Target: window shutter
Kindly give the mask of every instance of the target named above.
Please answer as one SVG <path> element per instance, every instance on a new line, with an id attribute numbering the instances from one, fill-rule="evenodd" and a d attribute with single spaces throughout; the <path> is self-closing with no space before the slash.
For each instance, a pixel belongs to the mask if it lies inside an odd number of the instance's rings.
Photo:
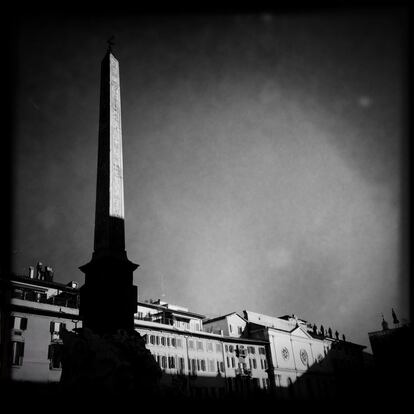
<path id="1" fill-rule="evenodd" d="M 10 316 L 9 323 L 9 328 L 12 329 L 14 328 L 15 318 L 15 316 Z"/>
<path id="2" fill-rule="evenodd" d="M 50 324 L 50 333 L 53 333 L 55 328 L 55 322 L 51 321 Z"/>
<path id="3" fill-rule="evenodd" d="M 21 318 L 20 329 L 22 330 L 26 330 L 27 328 L 27 319 L 28 318 L 25 317 Z"/>
<path id="4" fill-rule="evenodd" d="M 66 329 L 66 323 L 60 323 L 59 332 L 60 336 Z"/>
<path id="5" fill-rule="evenodd" d="M 50 360 L 53 359 L 54 348 L 53 344 L 50 344 L 48 348 L 48 357 L 46 357 Z"/>
<path id="6" fill-rule="evenodd" d="M 60 361 L 62 357 L 62 355 L 63 345 L 61 344 L 55 344 L 55 354 L 56 358 Z"/>
<path id="7" fill-rule="evenodd" d="M 24 342 L 19 342 L 20 351 L 20 355 L 23 359 L 24 355 Z"/>

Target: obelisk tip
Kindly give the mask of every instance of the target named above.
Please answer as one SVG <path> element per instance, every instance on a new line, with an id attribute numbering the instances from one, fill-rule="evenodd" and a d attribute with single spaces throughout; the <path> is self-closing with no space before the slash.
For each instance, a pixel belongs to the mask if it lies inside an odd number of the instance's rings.
<path id="1" fill-rule="evenodd" d="M 113 34 L 107 41 L 108 46 L 107 51 L 108 53 L 112 53 L 112 47 L 114 44 L 114 40 L 115 36 Z"/>

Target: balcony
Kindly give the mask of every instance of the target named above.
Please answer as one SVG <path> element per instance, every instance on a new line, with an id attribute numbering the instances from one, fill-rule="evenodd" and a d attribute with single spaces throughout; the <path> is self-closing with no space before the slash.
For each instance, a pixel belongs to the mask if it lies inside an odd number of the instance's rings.
<path id="1" fill-rule="evenodd" d="M 31 291 L 27 290 L 16 289 L 12 291 L 12 298 L 24 300 L 32 302 L 49 304 L 61 307 L 66 307 L 76 309 L 78 308 L 78 296 L 66 297 L 52 296 L 48 298 L 47 297 L 46 293 L 42 292 Z"/>
<path id="2" fill-rule="evenodd" d="M 189 322 L 184 322 L 175 318 L 167 317 L 164 313 L 149 314 L 143 315 L 139 313 L 134 315 L 135 320 L 139 320 L 153 322 L 165 325 L 173 326 L 179 330 L 188 331 L 196 331 L 196 329 L 191 326 Z"/>
<path id="3" fill-rule="evenodd" d="M 250 377 L 252 373 L 251 374 L 251 369 L 243 368 L 236 368 L 235 371 L 236 376 L 249 377 Z"/>
<path id="4" fill-rule="evenodd" d="M 144 316 L 139 315 L 135 315 L 134 318 L 140 320 L 153 322 L 162 324 L 166 325 L 170 325 L 173 326 L 175 321 L 174 319 L 161 316 L 157 314 L 154 315 L 148 314 Z"/>

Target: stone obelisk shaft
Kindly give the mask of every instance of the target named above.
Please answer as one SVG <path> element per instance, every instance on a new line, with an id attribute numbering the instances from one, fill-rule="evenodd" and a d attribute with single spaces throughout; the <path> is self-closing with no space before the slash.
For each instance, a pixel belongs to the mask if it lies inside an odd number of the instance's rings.
<path id="1" fill-rule="evenodd" d="M 121 109 L 120 90 L 119 63 L 109 51 L 104 58 L 101 65 L 101 85 L 100 108 L 99 135 L 98 166 L 94 247 L 96 254 L 104 253 L 121 254 L 125 249 L 124 210 L 122 139 Z"/>
<path id="2" fill-rule="evenodd" d="M 139 266 L 128 260 L 125 247 L 124 201 L 123 180 L 122 137 L 119 63 L 109 49 L 101 63 L 101 79 L 98 158 L 94 244 L 94 250 L 91 262 L 79 268 L 85 273 L 85 284 L 81 287 L 80 312 L 83 319 L 83 326 L 89 328 L 98 333 L 104 333 L 113 332 L 119 329 L 133 329 L 137 302 L 137 288 L 133 284 L 133 271 Z"/>

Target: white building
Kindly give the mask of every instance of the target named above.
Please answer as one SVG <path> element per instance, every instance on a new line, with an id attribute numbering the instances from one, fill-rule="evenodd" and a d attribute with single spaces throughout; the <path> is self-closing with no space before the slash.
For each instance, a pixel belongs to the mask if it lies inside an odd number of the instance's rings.
<path id="1" fill-rule="evenodd" d="M 245 310 L 242 316 L 234 312 L 223 316 L 203 321 L 206 331 L 212 332 L 221 331 L 233 337 L 245 337 L 263 340 L 266 344 L 265 348 L 266 354 L 261 363 L 265 364 L 269 377 L 271 388 L 282 397 L 290 397 L 303 398 L 326 396 L 334 397 L 336 393 L 336 378 L 348 370 L 363 370 L 362 350 L 366 347 L 340 339 L 338 334 L 333 338 L 330 332 L 330 336 L 316 330 L 316 326 L 296 317 L 288 315 L 281 317 L 275 317 Z"/>
<path id="2" fill-rule="evenodd" d="M 223 332 L 215 333 L 203 331 L 203 320 L 205 316 L 190 312 L 186 308 L 159 301 L 138 302 L 135 317 L 135 328 L 145 339 L 146 345 L 163 371 L 161 382 L 166 385 L 180 388 L 183 392 L 198 396 L 206 395 L 219 396 L 230 391 L 249 391 L 268 388 L 269 382 L 265 364 L 261 361 L 266 358 L 265 348 L 267 343 L 259 338 L 251 339 L 232 335 L 226 336 Z M 13 276 L 6 287 L 10 294 L 10 312 L 1 312 L 1 343 L 10 345 L 1 362 L 4 373 L 9 366 L 11 379 L 39 382 L 56 382 L 60 380 L 61 372 L 61 333 L 63 329 L 71 330 L 82 325 L 78 310 L 79 290 L 75 281 L 65 285 L 40 279 L 36 277 Z"/>
<path id="3" fill-rule="evenodd" d="M 81 327 L 81 322 L 78 315 L 78 290 L 76 282 L 71 282 L 67 285 L 36 277 L 33 273 L 29 274 L 33 277 L 14 276 L 7 286 L 1 286 L 10 294 L 9 312 L 2 310 L 1 315 L 1 323 L 0 340 L 4 350 L 1 361 L 2 375 L 9 373 L 12 379 L 39 382 L 54 382 L 59 381 L 61 373 L 61 333 L 63 329 L 71 330 L 76 327 Z"/>
<path id="4" fill-rule="evenodd" d="M 283 397 L 311 397 L 335 395 L 338 374 L 358 375 L 357 371 L 363 368 L 363 346 L 339 339 L 339 335 L 317 331 L 316 327 L 293 315 L 275 317 L 244 310 L 242 316 L 235 312 L 210 319 L 182 307 L 158 301 L 138 302 L 135 317 L 135 328 L 145 339 L 146 345 L 163 371 L 161 382 L 195 396 L 211 395 L 218 396 L 235 391 L 271 390 Z M 63 329 L 71 330 L 82 325 L 79 315 L 79 290 L 76 282 L 71 282 L 67 285 L 53 282 L 51 275 L 44 277 L 45 273 L 39 272 L 35 275 L 31 268 L 29 276 L 14 276 L 2 286 L 10 295 L 9 312 L 1 312 L 1 342 L 4 346 L 1 363 L 3 374 L 10 368 L 11 379 L 44 382 L 58 382 L 61 374 L 61 333 Z"/>
<path id="5" fill-rule="evenodd" d="M 165 374 L 161 380 L 168 384 L 180 382 L 191 393 L 218 395 L 231 391 L 252 391 L 256 389 L 267 389 L 269 385 L 268 375 L 266 371 L 267 366 L 260 361 L 266 358 L 265 347 L 267 343 L 260 339 L 243 338 L 239 336 L 227 335 L 225 331 L 209 332 L 204 329 L 203 322 L 204 316 L 190 312 L 185 308 L 158 301 L 147 303 L 139 302 L 136 317 L 136 328 L 139 333 L 145 336 L 148 348 L 154 356 Z"/>

